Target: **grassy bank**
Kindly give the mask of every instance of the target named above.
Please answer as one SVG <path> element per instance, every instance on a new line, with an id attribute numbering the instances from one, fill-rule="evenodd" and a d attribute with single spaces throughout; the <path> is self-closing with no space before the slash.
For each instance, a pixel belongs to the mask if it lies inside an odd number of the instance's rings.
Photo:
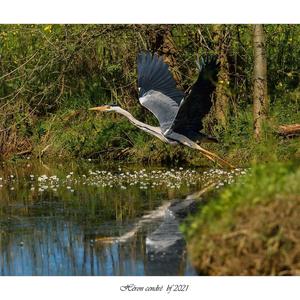
<path id="1" fill-rule="evenodd" d="M 209 200 L 208 204 L 193 218 L 185 229 L 189 242 L 189 249 L 193 262 L 200 274 L 212 275 L 300 275 L 300 218 L 300 167 L 299 163 L 274 163 L 254 166 L 244 176 L 239 178 L 237 182 L 230 186 L 225 187 Z"/>
<path id="2" fill-rule="evenodd" d="M 54 114 L 36 120 L 32 123 L 30 133 L 26 140 L 30 145 L 27 152 L 21 150 L 10 158 L 21 158 L 25 156 L 40 157 L 53 160 L 58 158 L 69 159 L 79 158 L 94 159 L 106 161 L 111 160 L 117 160 L 138 163 L 169 163 L 173 164 L 184 163 L 206 166 L 213 166 L 196 151 L 185 147 L 168 145 L 134 127 L 125 117 L 112 113 L 97 113 L 88 111 L 89 105 L 82 107 L 64 108 Z M 278 135 L 275 130 L 279 124 L 290 123 L 300 119 L 300 109 L 295 109 L 295 106 L 285 107 L 283 102 L 282 106 L 277 105 L 272 108 L 268 127 L 266 127 L 264 137 L 260 143 L 254 140 L 252 131 L 253 121 L 251 112 L 241 112 L 231 117 L 227 129 L 220 130 L 216 127 L 209 128 L 209 117 L 206 121 L 205 131 L 219 138 L 220 144 L 202 144 L 207 148 L 214 151 L 238 166 L 247 166 L 257 162 L 280 161 L 286 161 L 300 158 L 300 138 L 285 138 Z M 133 114 L 144 122 L 155 125 L 157 121 L 147 112 L 141 113 L 137 102 L 136 106 L 130 109 Z M 23 129 L 19 128 L 19 136 Z"/>

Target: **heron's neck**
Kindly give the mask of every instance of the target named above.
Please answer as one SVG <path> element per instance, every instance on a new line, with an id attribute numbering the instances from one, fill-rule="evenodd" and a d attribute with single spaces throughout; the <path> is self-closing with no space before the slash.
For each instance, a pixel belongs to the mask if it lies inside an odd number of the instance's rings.
<path id="1" fill-rule="evenodd" d="M 127 111 L 118 106 L 113 106 L 115 107 L 110 108 L 114 111 L 125 116 L 126 117 L 135 125 L 139 127 L 141 126 L 141 127 L 145 125 L 147 125 L 133 117 L 133 115 Z"/>
<path id="2" fill-rule="evenodd" d="M 167 140 L 163 135 L 160 128 L 159 127 L 155 127 L 144 123 L 140 121 L 135 118 L 127 111 L 118 106 L 114 106 L 114 107 L 110 108 L 114 111 L 123 115 L 128 118 L 130 122 L 142 130 L 153 135 L 166 142 L 167 142 Z"/>

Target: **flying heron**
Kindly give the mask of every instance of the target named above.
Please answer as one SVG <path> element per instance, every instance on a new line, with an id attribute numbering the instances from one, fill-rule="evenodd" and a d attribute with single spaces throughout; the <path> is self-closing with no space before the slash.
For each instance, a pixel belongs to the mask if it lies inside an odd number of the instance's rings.
<path id="1" fill-rule="evenodd" d="M 131 123 L 146 132 L 157 137 L 164 142 L 174 145 L 181 144 L 200 151 L 206 157 L 210 160 L 224 166 L 233 167 L 232 165 L 214 153 L 202 148 L 198 143 L 205 141 L 215 141 L 216 139 L 200 132 L 203 128 L 203 118 L 207 115 L 211 108 L 212 104 L 211 97 L 214 90 L 217 79 L 218 65 L 215 59 L 206 62 L 202 61 L 198 78 L 187 95 L 178 89 L 167 64 L 161 58 L 148 52 L 138 54 L 137 66 L 138 72 L 139 100 L 140 104 L 152 112 L 159 122 L 159 127 L 152 126 L 144 123 L 136 119 L 127 111 L 116 105 L 106 105 L 90 108 L 90 110 L 99 111 L 113 111 L 121 114 L 128 118 Z"/>

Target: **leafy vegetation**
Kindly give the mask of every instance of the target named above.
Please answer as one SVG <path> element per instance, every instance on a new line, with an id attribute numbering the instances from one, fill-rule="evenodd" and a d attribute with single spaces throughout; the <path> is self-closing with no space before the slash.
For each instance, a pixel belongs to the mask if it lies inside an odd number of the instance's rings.
<path id="1" fill-rule="evenodd" d="M 130 111 L 141 121 L 155 124 L 156 120 L 137 104 L 136 67 L 136 54 L 146 49 L 164 56 L 180 88 L 186 90 L 196 78 L 197 72 L 195 61 L 198 56 L 207 56 L 218 53 L 218 30 L 212 25 L 54 25 L 0 25 L 0 53 L 1 57 L 0 96 L 0 155 L 4 157 L 17 157 L 30 153 L 34 156 L 69 157 L 82 157 L 102 159 L 120 159 L 140 161 L 170 162 L 183 161 L 204 164 L 203 160 L 191 150 L 166 146 L 134 128 L 123 119 L 112 114 L 97 116 L 86 109 L 92 106 L 107 103 L 116 103 Z M 227 87 L 221 91 L 229 95 L 229 109 L 228 126 L 224 127 L 219 124 L 213 110 L 206 120 L 206 131 L 217 136 L 221 141 L 220 145 L 208 145 L 238 163 L 248 163 L 259 159 L 269 160 L 272 156 L 278 159 L 299 156 L 299 143 L 295 140 L 284 140 L 273 133 L 278 124 L 299 121 L 299 103 L 300 27 L 296 25 L 265 25 L 267 42 L 268 80 L 271 108 L 269 124 L 265 131 L 265 136 L 259 145 L 252 139 L 252 74 L 253 62 L 251 25 L 223 25 L 226 39 L 221 41 L 226 45 L 229 66 L 228 83 L 221 80 L 218 84 Z M 270 146 L 275 150 L 270 153 Z"/>
<path id="2" fill-rule="evenodd" d="M 200 273 L 210 274 L 247 275 L 298 274 L 299 270 L 299 243 L 300 175 L 300 168 L 299 163 L 276 163 L 259 165 L 250 168 L 244 176 L 240 177 L 236 183 L 223 189 L 218 193 L 202 208 L 200 213 L 191 220 L 189 226 L 185 230 L 190 240 L 190 251 L 193 255 L 193 259 Z"/>

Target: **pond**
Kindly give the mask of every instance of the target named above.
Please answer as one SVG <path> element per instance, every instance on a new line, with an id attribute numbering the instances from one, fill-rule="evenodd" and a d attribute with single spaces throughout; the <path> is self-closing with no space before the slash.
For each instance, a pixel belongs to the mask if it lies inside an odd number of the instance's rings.
<path id="1" fill-rule="evenodd" d="M 106 165 L 86 161 L 52 164 L 29 160 L 16 163 L 1 163 L 0 180 L 0 275 L 7 275 L 196 275 L 184 250 L 171 261 L 167 258 L 157 261 L 147 253 L 146 237 L 162 223 L 162 211 L 165 204 L 172 199 L 181 198 L 203 187 L 203 173 L 200 169 L 186 168 L 145 167 L 121 165 Z"/>

